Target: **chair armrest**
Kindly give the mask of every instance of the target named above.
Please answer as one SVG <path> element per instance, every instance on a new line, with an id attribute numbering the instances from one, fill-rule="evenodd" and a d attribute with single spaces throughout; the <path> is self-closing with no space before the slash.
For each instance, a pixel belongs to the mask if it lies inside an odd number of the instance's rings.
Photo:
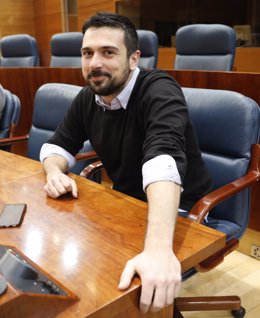
<path id="1" fill-rule="evenodd" d="M 99 160 L 90 164 L 86 167 L 84 168 L 80 174 L 80 176 L 87 178 L 87 179 L 97 171 L 103 168 L 103 165 L 101 161 Z"/>
<path id="2" fill-rule="evenodd" d="M 0 146 L 5 145 L 16 143 L 16 142 L 27 141 L 29 137 L 28 134 L 27 135 L 5 138 L 0 139 Z"/>
<path id="3" fill-rule="evenodd" d="M 82 160 L 90 159 L 94 159 L 97 158 L 97 155 L 95 151 L 91 151 L 87 152 L 84 152 L 76 154 L 75 158 L 76 158 L 77 161 Z"/>
<path id="4" fill-rule="evenodd" d="M 210 210 L 220 203 L 246 188 L 256 182 L 260 179 L 260 172 L 259 168 L 260 164 L 260 144 L 252 144 L 250 165 L 248 171 L 245 176 L 235 180 L 234 181 L 215 190 L 205 196 L 196 203 L 188 214 L 188 218 L 198 223 L 201 223 Z"/>

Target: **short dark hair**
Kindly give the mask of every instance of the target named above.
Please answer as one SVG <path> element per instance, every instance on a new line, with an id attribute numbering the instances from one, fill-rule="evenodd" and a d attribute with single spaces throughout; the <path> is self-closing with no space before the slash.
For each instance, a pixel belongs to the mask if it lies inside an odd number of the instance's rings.
<path id="1" fill-rule="evenodd" d="M 102 12 L 98 12 L 93 16 L 88 19 L 83 25 L 82 30 L 83 35 L 85 34 L 86 30 L 92 27 L 98 28 L 103 27 L 108 27 L 112 28 L 121 29 L 124 31 L 124 39 L 125 45 L 127 49 L 127 55 L 128 57 L 138 49 L 138 37 L 135 26 L 133 24 L 127 17 L 120 15 L 116 13 Z"/>

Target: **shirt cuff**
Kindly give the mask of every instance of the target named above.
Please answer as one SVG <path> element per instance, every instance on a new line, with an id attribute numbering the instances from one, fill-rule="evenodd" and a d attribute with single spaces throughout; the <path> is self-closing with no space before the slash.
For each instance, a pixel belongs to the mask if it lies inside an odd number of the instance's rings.
<path id="1" fill-rule="evenodd" d="M 161 181 L 170 181 L 174 182 L 179 185 L 181 185 L 181 179 L 174 158 L 169 155 L 163 154 L 165 155 L 160 155 L 151 159 L 144 163 L 142 168 L 143 182 L 143 190 L 145 191 L 146 187 L 150 184 L 154 182 Z"/>
<path id="2" fill-rule="evenodd" d="M 59 155 L 63 157 L 67 160 L 68 164 L 68 168 L 70 169 L 75 165 L 76 161 L 75 157 L 73 156 L 67 151 L 61 147 L 53 144 L 44 143 L 42 147 L 40 153 L 40 161 L 43 163 L 44 160 L 48 157 Z"/>

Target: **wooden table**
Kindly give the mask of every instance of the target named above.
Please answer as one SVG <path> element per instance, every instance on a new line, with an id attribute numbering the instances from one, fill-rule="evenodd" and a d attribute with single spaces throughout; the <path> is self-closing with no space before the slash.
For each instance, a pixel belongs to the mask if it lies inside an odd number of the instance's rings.
<path id="1" fill-rule="evenodd" d="M 142 250 L 146 223 L 147 207 L 145 203 L 77 176 L 71 175 L 77 182 L 79 190 L 79 199 L 73 199 L 69 194 L 57 200 L 47 197 L 43 190 L 45 178 L 39 162 L 6 152 L 0 151 L 0 207 L 7 203 L 16 203 L 25 202 L 28 206 L 22 226 L 18 228 L 0 229 L 0 244 L 15 247 L 35 264 L 78 298 L 68 302 L 49 298 L 41 299 L 24 297 L 22 303 L 13 311 L 17 313 L 28 307 L 27 317 L 75 317 L 110 318 L 120 317 L 129 318 L 143 317 L 138 308 L 138 303 L 140 292 L 140 281 L 137 276 L 128 290 L 120 292 L 117 287 L 121 273 L 126 261 L 131 258 Z M 182 218 L 178 218 L 174 240 L 174 250 L 182 265 L 182 270 L 185 271 L 204 259 L 224 246 L 225 240 L 225 235 L 216 231 Z M 157 313 L 149 313 L 144 317 L 172 317 L 172 305 Z M 11 285 L 8 292 L 0 297 L 0 317 L 2 305 L 13 297 L 7 294 L 13 292 Z M 13 317 L 11 311 L 7 317 Z"/>

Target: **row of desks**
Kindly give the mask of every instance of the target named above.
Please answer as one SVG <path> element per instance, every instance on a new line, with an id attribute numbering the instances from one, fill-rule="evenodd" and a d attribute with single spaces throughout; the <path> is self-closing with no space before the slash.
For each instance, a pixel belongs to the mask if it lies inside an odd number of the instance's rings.
<path id="1" fill-rule="evenodd" d="M 65 83 L 84 86 L 84 81 L 81 70 L 77 68 L 57 68 L 40 67 L 36 68 L 0 68 L 0 83 L 6 88 L 17 95 L 20 99 L 22 104 L 22 110 L 21 117 L 16 134 L 26 134 L 29 130 L 31 126 L 33 109 L 34 97 L 37 90 L 42 84 L 53 82 Z M 224 89 L 236 91 L 252 98 L 260 105 L 260 73 L 223 72 L 206 71 L 172 70 L 167 71 L 184 87 L 196 87 L 201 88 Z M 251 213 L 249 227 L 260 232 L 260 183 L 256 183 L 252 188 Z M 25 154 L 26 150 L 26 144 L 15 145 L 15 152 L 21 154 Z"/>
<path id="2" fill-rule="evenodd" d="M 37 67 L 33 68 L 0 68 L 0 82 L 3 86 L 19 96 L 22 104 L 22 114 L 18 129 L 18 132 L 26 133 L 29 129 L 31 125 L 34 99 L 35 94 L 37 90 L 42 84 L 54 82 L 65 83 L 84 86 L 85 84 L 82 74 L 81 69 L 77 68 L 58 68 Z M 215 89 L 224 89 L 236 91 L 252 98 L 260 105 L 260 73 L 249 73 L 227 72 L 177 70 L 166 70 L 170 74 L 184 87 L 210 88 Z"/>
<path id="3" fill-rule="evenodd" d="M 46 317 L 46 309 L 49 318 L 54 317 L 68 318 L 72 317 L 113 318 L 137 318 L 142 316 L 138 309 L 138 303 L 140 292 L 140 282 L 137 276 L 128 290 L 120 292 L 117 287 L 121 273 L 126 261 L 131 258 L 142 250 L 146 224 L 147 204 L 75 175 L 71 175 L 77 182 L 79 189 L 79 199 L 74 199 L 68 194 L 57 200 L 47 197 L 43 190 L 45 182 L 45 177 L 40 163 L 11 153 L 0 151 L 0 206 L 9 203 L 27 203 L 27 210 L 22 225 L 18 228 L 0 229 L 0 244 L 15 247 L 26 259 L 67 290 L 68 296 L 46 296 L 22 293 L 9 286 L 6 293 L 0 297 L 0 316 L 9 318 L 16 317 Z M 225 235 L 216 231 L 182 218 L 178 218 L 176 228 L 174 240 L 174 250 L 182 266 L 182 271 L 186 271 L 223 247 L 225 243 Z M 172 317 L 172 305 L 157 313 L 148 313 L 146 317 Z"/>

